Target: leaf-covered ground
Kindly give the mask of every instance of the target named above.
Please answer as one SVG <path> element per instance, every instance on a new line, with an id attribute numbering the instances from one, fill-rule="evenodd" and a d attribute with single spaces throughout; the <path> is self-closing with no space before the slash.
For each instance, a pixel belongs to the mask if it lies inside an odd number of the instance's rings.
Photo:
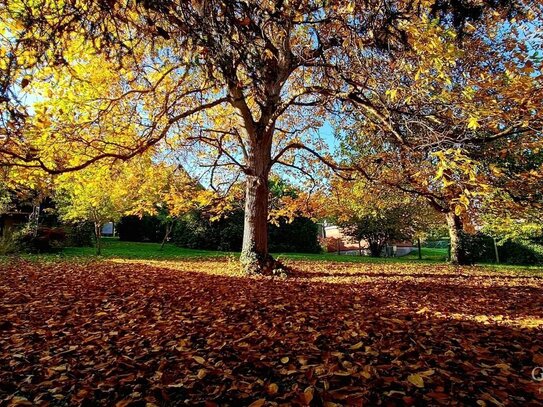
<path id="1" fill-rule="evenodd" d="M 239 274 L 231 262 L 217 260 L 173 262 L 142 262 L 38 263 L 21 261 L 0 265 L 0 405 L 112 405 L 123 406 L 184 405 L 329 405 L 542 405 L 543 383 L 531 379 L 532 368 L 543 365 L 543 275 L 519 271 L 494 271 L 484 268 L 457 269 L 437 265 L 293 263 L 299 271 L 290 279 L 248 278 Z"/>

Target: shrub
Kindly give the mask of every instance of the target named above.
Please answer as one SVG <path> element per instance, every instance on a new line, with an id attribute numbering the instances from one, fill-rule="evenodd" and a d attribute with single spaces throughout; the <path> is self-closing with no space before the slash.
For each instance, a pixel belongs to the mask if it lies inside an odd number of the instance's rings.
<path id="1" fill-rule="evenodd" d="M 66 246 L 74 247 L 78 247 L 93 246 L 94 240 L 94 225 L 90 222 L 84 222 L 72 225 L 67 227 L 68 232 L 67 233 Z"/>
<path id="2" fill-rule="evenodd" d="M 269 230 L 269 248 L 271 252 L 288 252 L 311 253 L 318 253 L 322 251 L 318 237 L 318 225 L 310 219 L 305 217 L 296 217 L 292 222 L 288 223 L 286 219 L 281 219 L 278 225 L 270 225 Z"/>
<path id="3" fill-rule="evenodd" d="M 176 245 L 189 248 L 226 251 L 240 251 L 242 246 L 243 234 L 244 213 L 241 209 L 231 212 L 219 220 L 213 222 L 202 212 L 194 211 L 179 219 L 174 229 L 172 240 Z M 299 217 L 289 224 L 285 219 L 281 220 L 279 226 L 269 225 L 269 249 L 273 252 L 294 252 L 317 253 L 321 251 L 318 236 L 318 226 L 308 218 Z"/>
<path id="4" fill-rule="evenodd" d="M 471 264 L 485 262 L 483 263 L 494 262 L 495 260 L 494 244 L 492 238 L 482 233 L 478 233 L 473 235 L 465 233 L 462 233 L 462 235 L 460 243 L 465 250 L 466 260 Z"/>
<path id="5" fill-rule="evenodd" d="M 165 227 L 157 216 L 144 216 L 141 218 L 134 215 L 128 216 L 122 217 L 120 221 L 117 225 L 117 231 L 119 236 L 119 240 L 125 241 L 144 242 L 161 242 L 165 233 Z"/>
<path id="6" fill-rule="evenodd" d="M 53 228 L 47 227 L 39 227 L 36 234 L 32 233 L 28 228 L 23 229 L 20 240 L 24 251 L 42 253 L 56 251 L 62 248 L 66 239 L 66 234 L 63 228 L 57 227 Z"/>
<path id="7" fill-rule="evenodd" d="M 536 265 L 543 264 L 543 246 L 535 241 L 523 240 L 517 241 L 508 241 L 498 246 L 498 254 L 501 263 L 523 265 Z M 466 250 L 467 259 L 471 263 L 492 263 L 496 261 L 493 237 L 480 233 L 473 235 L 464 234 L 463 239 L 463 244 Z"/>
<path id="8" fill-rule="evenodd" d="M 14 233 L 10 231 L 6 231 L 5 233 L 0 236 L 0 255 L 7 255 L 16 253 L 21 250 L 21 244 L 19 236 L 17 232 Z"/>
<path id="9" fill-rule="evenodd" d="M 500 246 L 499 247 L 499 251 L 500 261 L 504 263 L 511 264 L 538 265 L 543 264 L 543 245 L 527 240 L 521 241 L 509 241 Z"/>
<path id="10" fill-rule="evenodd" d="M 172 241 L 178 246 L 197 249 L 201 249 L 218 250 L 220 245 L 220 229 L 215 226 L 215 228 L 206 216 L 201 211 L 192 211 L 179 219 L 173 231 Z"/>

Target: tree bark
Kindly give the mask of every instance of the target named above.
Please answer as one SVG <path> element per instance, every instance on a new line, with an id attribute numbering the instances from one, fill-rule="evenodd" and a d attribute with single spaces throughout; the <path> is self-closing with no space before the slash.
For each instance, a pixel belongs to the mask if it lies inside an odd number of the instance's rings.
<path id="1" fill-rule="evenodd" d="M 166 227 L 165 234 L 161 243 L 160 250 L 162 251 L 164 247 L 164 246 L 168 239 L 173 229 L 175 222 L 175 220 L 171 221 L 173 222 L 168 222 L 166 225 Z"/>
<path id="2" fill-rule="evenodd" d="M 368 240 L 369 244 L 370 252 L 371 257 L 381 257 L 381 253 L 383 249 L 383 244 L 380 244 L 382 243 L 376 241 Z"/>
<path id="3" fill-rule="evenodd" d="M 422 260 L 421 246 L 421 242 L 419 237 L 417 240 L 418 252 L 418 259 L 421 260 Z"/>
<path id="4" fill-rule="evenodd" d="M 246 183 L 244 226 L 242 250 L 240 259 L 246 273 L 250 274 L 254 273 L 265 274 L 273 273 L 275 264 L 268 252 L 268 227 L 269 173 L 271 166 L 271 147 L 273 131 L 256 132 L 250 134 L 247 154 Z"/>
<path id="5" fill-rule="evenodd" d="M 246 181 L 246 195 L 244 225 L 242 252 L 240 258 L 246 272 L 251 273 L 260 273 L 266 271 L 264 269 L 269 267 L 270 259 L 268 252 L 268 195 L 269 191 L 268 182 L 268 175 L 267 172 L 259 176 L 253 175 L 248 175 Z"/>
<path id="6" fill-rule="evenodd" d="M 463 265 L 468 264 L 468 260 L 466 254 L 465 248 L 462 240 L 464 231 L 463 230 L 463 224 L 461 218 L 453 212 L 447 212 L 446 217 L 450 239 L 450 262 L 455 265 Z"/>
<path id="7" fill-rule="evenodd" d="M 498 247 L 497 242 L 495 236 L 493 239 L 493 243 L 495 254 L 496 265 L 500 263 Z"/>
<path id="8" fill-rule="evenodd" d="M 96 254 L 99 255 L 101 254 L 101 243 L 102 227 L 101 223 L 95 222 L 95 227 L 96 247 Z"/>

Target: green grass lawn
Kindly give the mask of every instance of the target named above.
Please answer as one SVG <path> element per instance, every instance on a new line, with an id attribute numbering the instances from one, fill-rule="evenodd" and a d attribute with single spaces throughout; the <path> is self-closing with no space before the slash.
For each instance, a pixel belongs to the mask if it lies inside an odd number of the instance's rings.
<path id="1" fill-rule="evenodd" d="M 223 257 L 237 257 L 240 253 L 191 249 L 179 247 L 172 244 L 166 244 L 161 251 L 159 243 L 145 243 L 120 241 L 116 238 L 102 238 L 102 258 L 110 258 L 164 260 L 189 259 L 201 259 Z M 422 248 L 422 260 L 418 260 L 418 256 L 416 252 L 406 256 L 394 258 L 374 258 L 366 256 L 348 255 L 338 255 L 334 253 L 308 254 L 304 253 L 273 253 L 275 258 L 293 260 L 348 262 L 361 262 L 365 263 L 386 262 L 446 262 L 447 249 Z M 96 258 L 95 247 L 66 247 L 60 253 L 29 256 L 50 259 Z"/>
<path id="2" fill-rule="evenodd" d="M 222 258 L 229 258 L 236 259 L 240 253 L 191 249 L 179 247 L 172 244 L 166 244 L 161 251 L 159 243 L 148 243 L 120 241 L 116 238 L 102 238 L 102 256 L 96 256 L 94 247 L 67 247 L 56 253 L 19 255 L 23 259 L 49 262 L 52 261 L 67 260 L 86 261 L 98 259 L 156 260 L 192 260 Z M 361 263 L 387 264 L 391 263 L 412 264 L 444 264 L 447 260 L 447 248 L 426 248 L 422 247 L 422 260 L 419 260 L 417 251 L 405 256 L 392 258 L 375 258 L 367 256 L 350 255 L 333 253 L 310 254 L 306 253 L 272 253 L 273 257 L 283 260 L 326 262 Z M 508 265 L 504 264 L 497 265 L 490 263 L 486 266 L 502 269 L 516 268 L 542 270 L 539 266 Z M 10 256 L 0 258 L 0 262 L 9 261 Z"/>

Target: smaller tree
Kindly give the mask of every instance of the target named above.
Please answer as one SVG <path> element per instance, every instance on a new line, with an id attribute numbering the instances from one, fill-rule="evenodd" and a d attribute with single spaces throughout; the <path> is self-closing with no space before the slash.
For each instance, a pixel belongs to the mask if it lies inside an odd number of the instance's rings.
<path id="1" fill-rule="evenodd" d="M 101 231 L 104 224 L 110 221 L 117 221 L 124 215 L 137 215 L 154 214 L 162 207 L 166 206 L 172 214 L 178 214 L 187 208 L 188 202 L 193 202 L 189 197 L 193 192 L 192 184 L 188 182 L 184 172 L 180 172 L 177 167 L 163 163 L 154 162 L 152 156 L 148 155 L 140 156 L 129 162 L 112 162 L 90 166 L 80 171 L 59 175 L 55 181 L 56 189 L 55 198 L 61 219 L 68 222 L 83 221 L 90 221 L 94 223 L 97 255 L 101 253 Z"/>
<path id="2" fill-rule="evenodd" d="M 387 243 L 396 240 L 403 240 L 410 239 L 413 235 L 411 224 L 407 221 L 409 217 L 404 208 L 398 207 L 393 207 L 388 209 L 383 209 L 378 212 L 368 213 L 361 216 L 354 215 L 340 224 L 341 229 L 343 234 L 351 237 L 358 242 L 366 240 L 372 257 L 380 257 Z"/>
<path id="3" fill-rule="evenodd" d="M 120 172 L 108 166 L 93 166 L 79 172 L 64 174 L 56 179 L 57 187 L 55 199 L 61 220 L 69 222 L 91 221 L 94 225 L 96 248 L 96 254 L 101 254 L 101 237 L 103 225 L 110 221 L 118 221 L 123 214 L 130 209 L 130 202 L 126 199 L 128 192 Z"/>
<path id="4" fill-rule="evenodd" d="M 359 242 L 363 240 L 367 242 L 372 256 L 379 257 L 387 243 L 396 240 L 405 240 L 419 238 L 426 232 L 435 228 L 437 224 L 443 223 L 444 219 L 432 209 L 424 199 L 399 191 L 394 188 L 372 183 L 364 179 L 353 181 L 337 181 L 332 183 L 332 189 L 327 202 L 324 206 L 328 208 L 328 217 L 337 222 L 344 234 Z"/>

